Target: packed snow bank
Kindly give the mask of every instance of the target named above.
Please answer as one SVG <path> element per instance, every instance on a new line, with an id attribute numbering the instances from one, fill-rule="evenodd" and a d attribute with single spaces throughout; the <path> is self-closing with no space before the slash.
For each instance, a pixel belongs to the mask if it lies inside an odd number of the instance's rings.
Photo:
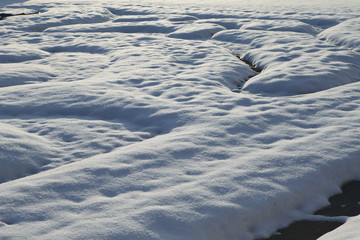
<path id="1" fill-rule="evenodd" d="M 340 46 L 342 46 L 358 51 L 360 51 L 360 18 L 353 18 L 355 19 L 350 19 L 343 22 L 331 28 L 327 29 L 319 34 L 319 37 L 328 41 L 336 44 Z"/>
<path id="2" fill-rule="evenodd" d="M 312 15 L 313 8 L 302 7 L 267 9 L 260 6 L 233 5 L 227 9 L 218 3 L 204 7 L 206 1 L 187 6 L 175 3 L 96 1 L 44 1 L 32 0 L 21 5 L 8 7 L 42 10 L 38 15 L 15 17 L 0 22 L 0 30 L 9 62 L 0 63 L 1 72 L 9 72 L 7 82 L 20 80 L 30 84 L 9 85 L 0 89 L 1 136 L 0 175 L 0 238 L 75 239 L 235 239 L 248 240 L 269 235 L 276 229 L 328 203 L 326 198 L 337 191 L 342 183 L 360 175 L 359 148 L 360 143 L 359 118 L 360 106 L 359 53 L 317 39 L 314 34 L 323 26 L 351 18 L 358 13 L 356 5 L 351 10 L 328 7 L 315 17 L 321 18 L 317 26 L 309 25 L 316 20 L 310 17 L 306 24 L 303 20 Z M 255 74 L 250 67 L 236 58 L 237 54 L 265 70 L 247 81 L 244 92 L 236 93 L 230 91 Z M 209 30 L 219 31 L 211 38 Z M 9 46 L 24 46 L 17 50 Z M 179 36 L 169 37 L 177 32 Z"/>
<path id="3" fill-rule="evenodd" d="M 338 228 L 324 235 L 317 240 L 345 240 L 343 239 L 350 240 L 355 240 L 359 239 L 360 233 L 359 227 L 360 225 L 360 216 L 355 216 L 357 217 L 352 217 L 347 220 L 347 222 Z"/>

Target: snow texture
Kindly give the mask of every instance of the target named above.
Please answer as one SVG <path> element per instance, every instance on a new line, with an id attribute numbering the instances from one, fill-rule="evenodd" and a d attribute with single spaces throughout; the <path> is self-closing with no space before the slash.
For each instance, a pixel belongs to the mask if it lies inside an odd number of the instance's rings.
<path id="1" fill-rule="evenodd" d="M 346 223 L 338 228 L 324 235 L 317 240 L 344 240 L 342 239 L 351 240 L 356 240 L 359 238 L 360 234 L 359 226 L 360 224 L 360 216 L 355 216 L 357 217 L 352 217 L 348 219 Z"/>
<path id="2" fill-rule="evenodd" d="M 344 3 L 321 1 L 254 1 L 163 1 L 27 0 L 0 2 L 1 12 L 26 15 L 10 16 L 0 22 L 0 208 L 0 239 L 7 239 L 178 239 L 231 239 L 250 240 L 271 235 L 273 231 L 327 204 L 327 198 L 338 191 L 342 183 L 360 176 L 360 85 L 359 20 L 360 5 L 357 0 Z M 356 216 L 338 230 L 325 236 L 324 240 L 340 239 L 344 236 L 355 236 L 360 224 Z M 262 70 L 256 73 L 246 62 Z"/>
<path id="3" fill-rule="evenodd" d="M 354 18 L 345 21 L 331 28 L 327 29 L 320 34 L 320 38 L 324 39 L 337 45 L 345 47 L 359 52 L 360 50 L 360 18 Z"/>

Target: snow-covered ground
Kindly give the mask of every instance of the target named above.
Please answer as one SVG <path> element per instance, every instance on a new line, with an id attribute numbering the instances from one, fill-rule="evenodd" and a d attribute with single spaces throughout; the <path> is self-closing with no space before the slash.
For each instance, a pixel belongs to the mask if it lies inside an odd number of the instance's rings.
<path id="1" fill-rule="evenodd" d="M 341 225 L 340 227 L 326 234 L 319 238 L 319 240 L 358 240 L 360 235 L 360 229 L 359 231 L 360 221 L 360 216 L 356 216 L 358 217 L 352 217 L 347 220 L 345 224 Z"/>
<path id="2" fill-rule="evenodd" d="M 327 204 L 327 198 L 338 191 L 342 183 L 360 176 L 360 3 L 356 1 L 250 1 L 167 1 L 23 0 L 7 1 L 0 2 L 2 12 L 31 14 L 9 17 L 0 22 L 0 239 L 233 239 L 248 240 L 269 236 L 272 232 L 294 220 L 306 217 L 315 210 Z M 324 236 L 321 240 L 355 239 L 360 226 L 359 217 L 354 217 L 337 230 Z M 260 74 L 236 56 L 262 69 Z"/>

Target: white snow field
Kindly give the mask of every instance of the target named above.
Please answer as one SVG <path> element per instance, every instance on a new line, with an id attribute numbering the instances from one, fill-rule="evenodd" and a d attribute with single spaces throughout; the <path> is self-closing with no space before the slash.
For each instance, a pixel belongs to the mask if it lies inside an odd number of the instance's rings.
<path id="1" fill-rule="evenodd" d="M 209 239 L 234 240 L 251 240 L 271 235 L 275 230 L 303 217 L 328 204 L 327 198 L 340 191 L 339 186 L 346 181 L 360 177 L 360 1 L 277 1 L 273 0 L 247 1 L 175 1 L 15 0 L 0 1 L 1 13 L 30 14 L 6 17 L 0 24 L 0 239 L 132 239 L 201 240 Z M 350 218 L 340 229 L 321 237 L 322 240 L 358 239 L 359 217 Z M 257 73 L 239 58 L 263 70 Z"/>

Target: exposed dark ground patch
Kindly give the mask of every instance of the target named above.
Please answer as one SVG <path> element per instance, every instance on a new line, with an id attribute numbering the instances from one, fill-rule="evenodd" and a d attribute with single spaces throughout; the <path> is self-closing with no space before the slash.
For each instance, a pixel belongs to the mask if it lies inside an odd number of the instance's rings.
<path id="1" fill-rule="evenodd" d="M 241 81 L 241 84 L 238 84 L 236 89 L 231 90 L 234 92 L 240 93 L 246 81 L 262 72 L 262 69 L 258 67 L 252 63 L 242 58 L 238 55 L 235 56 L 241 61 L 247 64 L 254 72 L 254 74 L 248 77 L 248 79 L 244 81 Z"/>
<path id="2" fill-rule="evenodd" d="M 287 227 L 279 230 L 269 238 L 263 240 L 315 240 L 326 233 L 332 231 L 344 223 L 340 222 L 317 221 L 316 221 L 302 220 L 303 221 L 298 221 L 291 224 Z"/>
<path id="3" fill-rule="evenodd" d="M 17 14 L 7 13 L 0 13 L 0 20 L 4 20 L 5 18 L 14 16 L 29 15 L 37 14 L 40 12 L 35 12 L 31 13 L 21 13 Z"/>
<path id="4" fill-rule="evenodd" d="M 262 69 L 258 67 L 252 63 L 242 58 L 238 55 L 236 55 L 237 58 L 248 65 L 252 70 L 258 73 L 261 73 L 263 69 Z"/>
<path id="5" fill-rule="evenodd" d="M 329 198 L 330 205 L 315 212 L 314 215 L 333 216 L 356 216 L 360 214 L 360 181 L 352 181 L 343 185 L 342 189 L 342 193 L 333 196 Z"/>
<path id="6" fill-rule="evenodd" d="M 316 240 L 321 236 L 335 229 L 344 223 L 343 222 L 335 221 L 300 220 L 302 221 L 297 221 L 289 225 L 288 227 L 277 230 L 271 237 L 264 239 L 257 239 L 260 240 Z M 330 205 L 323 208 L 314 212 L 314 215 L 319 215 L 332 217 L 339 216 L 355 216 L 360 214 L 360 181 L 356 180 L 345 183 L 342 187 L 342 193 L 333 196 L 329 198 Z"/>

